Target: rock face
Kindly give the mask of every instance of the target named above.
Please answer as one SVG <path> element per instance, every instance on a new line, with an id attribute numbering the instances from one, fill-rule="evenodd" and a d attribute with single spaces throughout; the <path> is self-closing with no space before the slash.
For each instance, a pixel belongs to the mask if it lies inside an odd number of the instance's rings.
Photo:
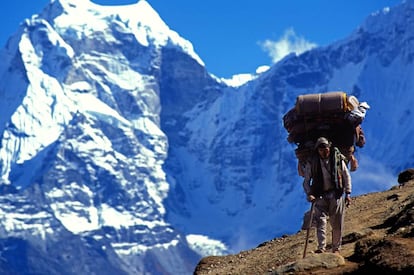
<path id="1" fill-rule="evenodd" d="M 303 210 L 309 206 L 302 198 L 301 178 L 297 177 L 294 152 L 287 142 L 281 116 L 293 105 L 298 94 L 332 91 L 340 88 L 373 106 L 364 124 L 367 140 L 358 169 L 352 178 L 358 194 L 388 189 L 396 172 L 414 166 L 412 157 L 400 157 L 414 151 L 412 114 L 414 82 L 414 39 L 414 0 L 407 0 L 395 9 L 378 12 L 347 38 L 325 47 L 316 48 L 300 55 L 290 55 L 242 86 L 231 86 L 209 73 L 189 42 L 168 27 L 145 0 L 132 5 L 104 7 L 87 0 L 56 0 L 50 2 L 41 13 L 25 20 L 0 52 L 0 217 L 0 261 L 1 273 L 84 274 L 190 274 L 206 251 L 233 252 L 252 248 L 265 241 L 298 230 Z M 291 254 L 272 256 L 266 270 L 296 261 L 295 248 L 300 255 L 303 233 Z M 289 236 L 269 242 L 273 244 L 291 244 Z M 240 259 L 246 260 L 249 255 L 243 252 Z M 362 234 L 355 228 L 352 237 Z"/>
<path id="2" fill-rule="evenodd" d="M 342 251 L 339 255 L 328 252 L 314 255 L 313 251 L 316 247 L 316 236 L 314 230 L 311 230 L 307 256 L 303 259 L 303 253 L 306 231 L 302 230 L 295 234 L 273 239 L 260 245 L 252 250 L 243 251 L 237 254 L 218 257 L 205 257 L 200 261 L 195 270 L 195 274 L 199 275 L 208 274 L 369 274 L 413 274 L 414 266 L 414 182 L 412 179 L 403 186 L 396 185 L 388 191 L 371 193 L 353 198 L 352 204 L 346 211 L 345 231 Z"/>
<path id="3" fill-rule="evenodd" d="M 403 184 L 413 179 L 414 179 L 414 168 L 409 168 L 401 172 L 398 176 L 398 183 Z"/>

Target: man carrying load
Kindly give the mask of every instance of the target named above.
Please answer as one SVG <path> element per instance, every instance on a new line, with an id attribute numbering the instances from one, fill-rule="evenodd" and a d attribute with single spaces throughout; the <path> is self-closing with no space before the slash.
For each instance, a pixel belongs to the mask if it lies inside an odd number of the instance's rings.
<path id="1" fill-rule="evenodd" d="M 351 178 L 346 164 L 344 160 L 345 158 L 336 147 L 332 147 L 331 142 L 324 137 L 319 137 L 316 142 L 314 153 L 305 167 L 304 176 L 303 187 L 309 201 L 313 204 L 311 209 L 316 212 L 312 215 L 315 218 L 317 231 L 318 249 L 314 252 L 321 253 L 326 252 L 326 247 L 327 221 L 329 220 L 332 230 L 332 253 L 339 253 L 341 248 L 345 207 L 350 205 L 351 201 L 350 195 L 352 190 Z M 343 193 L 346 194 L 344 199 Z"/>

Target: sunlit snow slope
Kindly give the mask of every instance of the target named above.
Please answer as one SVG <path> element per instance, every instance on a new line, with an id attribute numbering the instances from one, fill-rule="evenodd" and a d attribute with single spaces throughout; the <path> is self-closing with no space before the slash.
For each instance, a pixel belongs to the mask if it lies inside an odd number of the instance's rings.
<path id="1" fill-rule="evenodd" d="M 414 103 L 413 89 L 414 25 L 414 0 L 409 0 L 392 9 L 385 9 L 368 17 L 350 36 L 325 47 L 315 48 L 298 56 L 290 55 L 259 75 L 220 79 L 206 71 L 202 60 L 194 51 L 191 43 L 169 28 L 147 1 L 125 6 L 100 6 L 86 0 L 54 0 L 38 15 L 24 21 L 1 51 L 0 78 L 0 210 L 1 254 L 13 263 L 14 255 L 27 255 L 20 270 L 14 269 L 16 265 L 0 266 L 3 272 L 17 272 L 58 274 L 63 270 L 78 274 L 93 272 L 102 274 L 191 274 L 201 256 L 235 252 L 256 246 L 264 241 L 299 229 L 303 213 L 309 206 L 304 197 L 301 178 L 296 171 L 295 145 L 287 142 L 287 134 L 281 118 L 295 103 L 296 97 L 301 94 L 343 90 L 372 106 L 362 124 L 368 143 L 356 152 L 361 167 L 352 174 L 354 194 L 383 190 L 394 184 L 400 170 L 414 166 L 412 154 L 414 147 L 411 107 Z"/>

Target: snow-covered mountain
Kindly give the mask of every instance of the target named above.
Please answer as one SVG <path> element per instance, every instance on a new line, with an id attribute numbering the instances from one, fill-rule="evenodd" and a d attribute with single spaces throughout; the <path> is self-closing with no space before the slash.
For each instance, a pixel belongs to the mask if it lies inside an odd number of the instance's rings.
<path id="1" fill-rule="evenodd" d="M 408 0 L 393 9 L 385 9 L 371 16 L 348 37 L 331 45 L 314 49 L 298 56 L 290 55 L 260 75 L 240 78 L 251 81 L 239 86 L 210 74 L 190 43 L 168 27 L 148 2 L 141 0 L 133 5 L 104 7 L 85 0 L 52 0 L 42 13 L 24 21 L 0 53 L 0 166 L 1 174 L 0 213 L 1 253 L 0 270 L 7 273 L 13 271 L 58 274 L 191 274 L 200 256 L 225 253 L 249 248 L 276 236 L 297 231 L 304 211 L 308 207 L 296 169 L 295 146 L 287 142 L 287 134 L 281 118 L 293 106 L 298 94 L 343 90 L 368 103 L 371 107 L 363 124 L 368 144 L 357 152 L 361 167 L 352 174 L 355 194 L 383 190 L 394 184 L 398 173 L 403 169 L 414 165 L 411 114 L 414 67 L 414 0 Z"/>

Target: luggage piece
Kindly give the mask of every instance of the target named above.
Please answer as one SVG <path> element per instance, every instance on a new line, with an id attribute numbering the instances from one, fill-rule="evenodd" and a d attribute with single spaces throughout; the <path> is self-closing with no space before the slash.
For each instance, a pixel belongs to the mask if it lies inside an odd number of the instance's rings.
<path id="1" fill-rule="evenodd" d="M 298 119 L 295 108 L 291 108 L 283 117 L 283 125 L 288 132 L 290 132 L 292 127 L 293 127 Z"/>
<path id="2" fill-rule="evenodd" d="M 298 95 L 295 106 L 296 112 L 299 115 L 303 115 L 329 113 L 337 113 L 346 112 L 348 109 L 347 98 L 347 94 L 344 92 L 338 91 L 340 92 L 331 92 L 314 94 Z"/>
<path id="3" fill-rule="evenodd" d="M 306 162 L 314 152 L 314 151 L 313 147 L 307 147 L 303 148 L 296 148 L 295 150 L 295 154 L 297 158 L 300 162 Z"/>
<path id="4" fill-rule="evenodd" d="M 293 126 L 292 126 L 288 132 L 288 142 L 291 143 L 301 144 L 307 141 L 315 141 L 318 137 L 323 136 L 330 140 L 338 146 L 350 146 L 354 144 L 355 140 L 355 129 L 351 124 L 344 120 L 336 119 L 331 119 L 333 120 L 319 121 L 314 120 L 306 123 L 303 121 L 299 121 Z"/>
<path id="5" fill-rule="evenodd" d="M 298 146 L 295 150 L 295 154 L 298 161 L 298 174 L 303 177 L 304 175 L 304 165 L 315 152 L 314 143 L 321 135 L 331 141 L 333 146 L 337 147 L 345 157 L 347 164 L 351 165 L 350 171 L 355 171 L 358 167 L 358 162 L 354 155 L 355 146 L 363 147 L 365 143 L 364 134 L 360 125 L 365 116 L 365 112 L 369 109 L 369 105 L 365 102 L 359 103 L 358 99 L 354 96 L 348 96 L 345 92 L 339 91 L 335 91 L 326 93 L 299 95 L 296 99 L 295 106 L 288 111 L 283 117 L 283 124 L 288 133 L 287 139 L 289 143 L 294 143 Z M 357 108 L 362 115 L 356 113 Z"/>

